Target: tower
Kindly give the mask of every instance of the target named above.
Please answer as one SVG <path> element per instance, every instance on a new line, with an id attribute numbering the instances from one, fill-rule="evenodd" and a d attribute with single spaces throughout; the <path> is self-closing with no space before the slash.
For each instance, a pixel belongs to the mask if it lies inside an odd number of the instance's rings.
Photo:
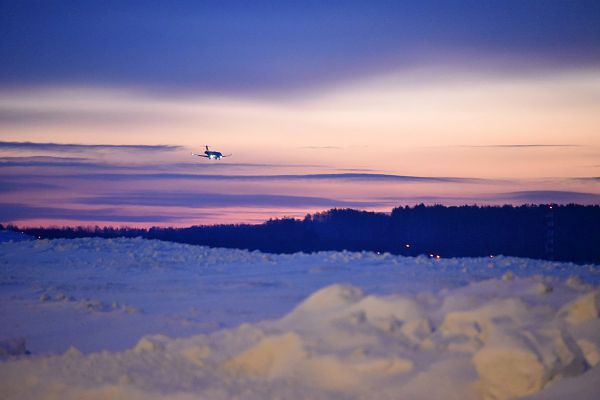
<path id="1" fill-rule="evenodd" d="M 544 252 L 546 259 L 550 260 L 554 260 L 555 231 L 555 204 L 549 204 L 545 216 L 546 232 L 545 241 Z"/>

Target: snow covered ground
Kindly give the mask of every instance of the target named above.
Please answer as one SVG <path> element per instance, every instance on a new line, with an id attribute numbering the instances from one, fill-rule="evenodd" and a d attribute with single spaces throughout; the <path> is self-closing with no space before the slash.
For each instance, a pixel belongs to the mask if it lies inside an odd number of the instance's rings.
<path id="1" fill-rule="evenodd" d="M 79 239 L 0 242 L 0 398 L 15 399 L 360 399 L 507 399 L 531 396 L 536 399 L 600 399 L 600 290 L 600 266 L 571 264 L 502 257 L 471 259 L 404 258 L 386 254 L 331 252 L 315 254 L 273 255 L 237 250 L 215 249 L 139 239 Z"/>

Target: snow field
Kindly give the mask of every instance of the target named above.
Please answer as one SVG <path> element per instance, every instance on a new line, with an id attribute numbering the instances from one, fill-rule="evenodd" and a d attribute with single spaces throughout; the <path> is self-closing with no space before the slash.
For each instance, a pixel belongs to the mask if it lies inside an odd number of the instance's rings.
<path id="1" fill-rule="evenodd" d="M 498 257 L 494 258 L 435 260 L 363 253 L 329 252 L 316 254 L 272 255 L 236 250 L 214 249 L 135 239 L 79 239 L 0 244 L 2 318 L 14 324 L 0 328 L 4 357 L 0 365 L 0 393 L 8 399 L 86 398 L 147 399 L 512 399 L 533 395 L 537 398 L 599 398 L 598 382 L 600 354 L 600 296 L 597 267 Z M 55 341 L 42 339 L 47 330 L 58 331 Z M 96 342 L 90 344 L 81 337 L 92 335 Z M 102 306 L 87 307 L 88 301 Z M 22 355 L 27 347 L 33 354 Z"/>

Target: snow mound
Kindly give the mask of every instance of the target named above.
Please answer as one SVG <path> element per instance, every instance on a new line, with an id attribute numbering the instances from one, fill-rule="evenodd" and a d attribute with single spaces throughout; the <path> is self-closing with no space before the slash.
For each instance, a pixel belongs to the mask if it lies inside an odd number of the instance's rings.
<path id="1" fill-rule="evenodd" d="M 72 349 L 61 355 L 20 358 L 0 364 L 0 388 L 12 398 L 150 398 L 258 399 L 267 397 L 294 398 L 330 398 L 371 399 L 376 387 L 378 399 L 425 398 L 439 379 L 445 380 L 445 390 L 462 399 L 511 399 L 533 394 L 566 380 L 592 373 L 589 359 L 597 356 L 600 331 L 582 339 L 580 324 L 598 322 L 598 315 L 589 312 L 589 302 L 595 304 L 596 292 L 582 293 L 563 282 L 554 282 L 554 291 L 539 294 L 537 278 L 509 280 L 495 279 L 472 284 L 440 294 L 434 303 L 426 296 L 415 297 L 366 295 L 357 287 L 337 284 L 320 289 L 282 318 L 182 339 L 174 339 L 161 335 L 144 337 L 130 350 L 114 353 L 102 352 L 85 355 Z M 573 324 L 572 312 L 578 316 Z"/>
<path id="2" fill-rule="evenodd" d="M 236 250 L 213 249 L 137 239 L 83 239 L 2 243 L 0 247 L 0 398 L 12 399 L 257 399 L 394 399 L 505 400 L 525 397 L 599 399 L 597 381 L 600 359 L 600 292 L 597 287 L 598 267 L 500 257 L 475 259 L 448 259 L 410 258 L 365 253 L 329 252 L 314 254 L 272 255 Z"/>

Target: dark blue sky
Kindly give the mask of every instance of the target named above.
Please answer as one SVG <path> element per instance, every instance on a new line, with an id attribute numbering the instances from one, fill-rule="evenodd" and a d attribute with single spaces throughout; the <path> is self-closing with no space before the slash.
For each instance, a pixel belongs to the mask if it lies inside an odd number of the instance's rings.
<path id="1" fill-rule="evenodd" d="M 294 88 L 425 64 L 447 63 L 470 64 L 488 60 L 547 68 L 596 64 L 600 61 L 600 1 L 517 0 L 513 1 L 296 1 L 288 2 L 234 1 L 7 1 L 0 2 L 0 88 L 54 84 L 127 86 L 177 90 L 181 89 L 204 90 L 215 92 L 246 92 Z"/>

